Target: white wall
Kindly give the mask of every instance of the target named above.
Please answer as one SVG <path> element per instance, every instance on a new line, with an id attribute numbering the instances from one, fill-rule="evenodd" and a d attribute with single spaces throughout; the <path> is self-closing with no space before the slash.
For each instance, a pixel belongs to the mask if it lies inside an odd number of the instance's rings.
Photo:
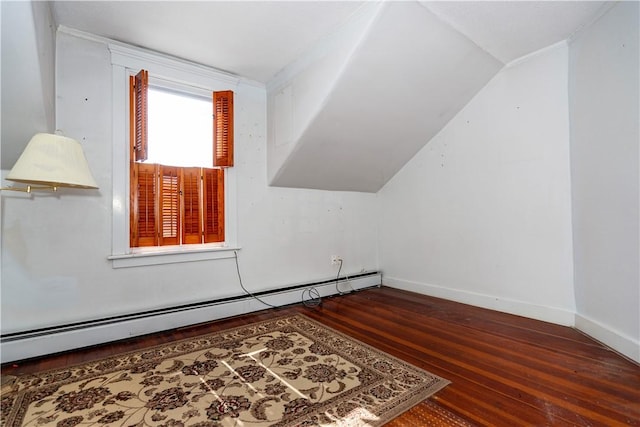
<path id="1" fill-rule="evenodd" d="M 571 164 L 572 182 L 575 292 L 577 313 L 576 326 L 634 359 L 640 362 L 639 200 L 639 123 L 640 119 L 639 78 L 639 2 L 620 2 L 599 20 L 576 36 L 570 45 Z"/>
<path id="2" fill-rule="evenodd" d="M 380 260 L 385 284 L 445 298 L 563 324 L 572 324 L 574 311 L 569 162 L 569 135 L 567 91 L 567 46 L 563 42 L 505 67 L 442 129 L 380 192 Z"/>
<path id="3" fill-rule="evenodd" d="M 111 173 L 112 105 L 110 56 L 106 44 L 59 32 L 57 40 L 57 127 L 82 143 L 90 166 L 100 188 L 96 191 L 62 190 L 58 195 L 40 194 L 30 197 L 20 194 L 2 193 L 2 334 L 137 311 L 242 294 L 233 259 L 192 262 L 159 266 L 113 269 L 107 258 L 111 253 L 112 178 Z M 245 286 L 254 292 L 334 277 L 338 269 L 330 264 L 330 254 L 340 254 L 344 259 L 344 274 L 378 269 L 376 245 L 376 195 L 367 194 L 271 188 L 267 185 L 266 158 L 266 89 L 242 83 L 235 89 L 236 159 L 238 182 L 238 228 L 241 266 Z"/>

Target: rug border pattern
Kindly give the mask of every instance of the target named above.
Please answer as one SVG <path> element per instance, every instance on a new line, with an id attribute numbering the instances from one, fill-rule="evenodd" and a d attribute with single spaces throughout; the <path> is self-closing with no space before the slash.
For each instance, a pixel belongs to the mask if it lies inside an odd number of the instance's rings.
<path id="1" fill-rule="evenodd" d="M 259 334 L 261 329 L 267 332 L 280 324 L 284 326 L 293 326 L 304 336 L 310 335 L 316 342 L 327 343 L 326 337 L 343 340 L 347 343 L 351 342 L 382 358 L 391 360 L 406 370 L 431 378 L 431 380 L 405 393 L 400 400 L 396 399 L 382 406 L 375 425 L 381 425 L 389 421 L 423 401 L 449 384 L 449 381 L 359 340 L 349 335 L 324 324 L 301 313 L 296 313 L 248 323 L 245 325 L 224 329 L 152 346 L 125 352 L 91 361 L 73 364 L 63 368 L 56 368 L 33 374 L 19 375 L 15 380 L 13 388 L 8 394 L 16 394 L 8 419 L 13 420 L 20 420 L 28 405 L 23 404 L 25 397 L 48 384 L 64 385 L 88 379 L 98 374 L 107 374 L 123 370 L 121 363 L 106 369 L 95 369 L 100 366 L 108 366 L 110 361 L 131 359 L 129 365 L 151 359 L 143 356 L 161 352 L 161 358 L 177 357 L 198 350 L 187 344 L 199 343 L 202 348 L 218 343 L 245 338 L 241 332 L 255 327 L 254 335 Z M 333 343 L 329 345 L 333 352 L 347 360 L 354 359 L 343 348 Z M 57 378 L 72 370 L 77 374 L 67 378 Z M 308 332 L 301 325 L 310 325 L 316 330 Z M 325 402 L 313 411 L 314 412 L 327 406 L 330 402 Z M 328 335 L 318 334 L 317 331 L 326 332 Z M 46 379 L 36 384 L 36 379 Z M 354 393 L 363 393 L 362 389 Z"/>

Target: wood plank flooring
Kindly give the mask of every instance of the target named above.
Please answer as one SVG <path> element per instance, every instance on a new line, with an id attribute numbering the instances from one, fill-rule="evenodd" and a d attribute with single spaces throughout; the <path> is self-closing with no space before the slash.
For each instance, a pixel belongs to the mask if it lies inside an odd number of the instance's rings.
<path id="1" fill-rule="evenodd" d="M 275 315 L 302 313 L 324 324 L 449 380 L 451 384 L 431 398 L 432 402 L 476 425 L 499 426 L 598 426 L 640 425 L 640 366 L 573 329 L 390 288 L 382 287 L 324 299 L 322 305 L 311 308 L 299 305 L 270 310 L 57 355 L 2 366 L 2 374 L 16 375 L 62 367 L 125 352 L 267 319 Z M 389 426 L 420 426 L 420 405 L 391 422 Z"/>

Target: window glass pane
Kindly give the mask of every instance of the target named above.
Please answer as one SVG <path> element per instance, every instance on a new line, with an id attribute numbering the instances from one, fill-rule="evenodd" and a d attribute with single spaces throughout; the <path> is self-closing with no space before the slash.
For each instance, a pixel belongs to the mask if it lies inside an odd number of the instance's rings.
<path id="1" fill-rule="evenodd" d="M 148 158 L 146 163 L 157 163 L 165 165 L 189 167 L 189 166 L 212 167 L 213 158 L 212 129 L 212 101 L 206 99 L 149 87 L 148 94 Z"/>

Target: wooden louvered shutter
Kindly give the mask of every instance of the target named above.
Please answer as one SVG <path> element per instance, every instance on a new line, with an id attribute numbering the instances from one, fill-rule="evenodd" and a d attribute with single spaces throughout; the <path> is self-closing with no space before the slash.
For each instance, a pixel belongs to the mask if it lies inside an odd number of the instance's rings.
<path id="1" fill-rule="evenodd" d="M 202 227 L 201 190 L 201 168 L 182 168 L 183 175 L 182 184 L 182 240 L 183 244 L 187 244 L 202 243 Z"/>
<path id="2" fill-rule="evenodd" d="M 142 70 L 135 76 L 130 76 L 129 98 L 130 104 L 130 234 L 130 247 L 156 246 L 158 241 L 157 206 L 157 174 L 156 165 L 142 165 L 135 162 L 147 160 L 147 105 L 148 71 Z"/>
<path id="3" fill-rule="evenodd" d="M 224 224 L 224 213 L 225 209 L 224 200 L 224 170 L 218 169 L 203 169 L 203 176 L 204 222 L 204 243 L 221 242 L 225 241 Z"/>
<path id="4" fill-rule="evenodd" d="M 214 145 L 213 150 L 214 154 L 213 165 L 219 167 L 230 167 L 234 165 L 234 125 L 233 102 L 233 91 L 220 91 L 218 92 L 213 92 L 213 100 L 214 118 L 213 133 Z"/>
<path id="5" fill-rule="evenodd" d="M 181 168 L 160 165 L 159 170 L 159 208 L 160 212 L 159 225 L 159 245 L 180 245 L 180 176 Z"/>
<path id="6" fill-rule="evenodd" d="M 157 191 L 157 165 L 153 164 L 133 163 L 132 166 L 134 171 L 131 185 L 132 209 L 131 234 L 131 247 L 154 246 L 158 244 L 157 235 L 157 205 L 156 201 Z"/>
<path id="7" fill-rule="evenodd" d="M 148 109 L 148 72 L 142 69 L 137 75 L 130 77 L 130 127 L 132 151 L 132 158 L 136 161 L 146 161 L 148 154 L 148 123 L 147 119 Z"/>

